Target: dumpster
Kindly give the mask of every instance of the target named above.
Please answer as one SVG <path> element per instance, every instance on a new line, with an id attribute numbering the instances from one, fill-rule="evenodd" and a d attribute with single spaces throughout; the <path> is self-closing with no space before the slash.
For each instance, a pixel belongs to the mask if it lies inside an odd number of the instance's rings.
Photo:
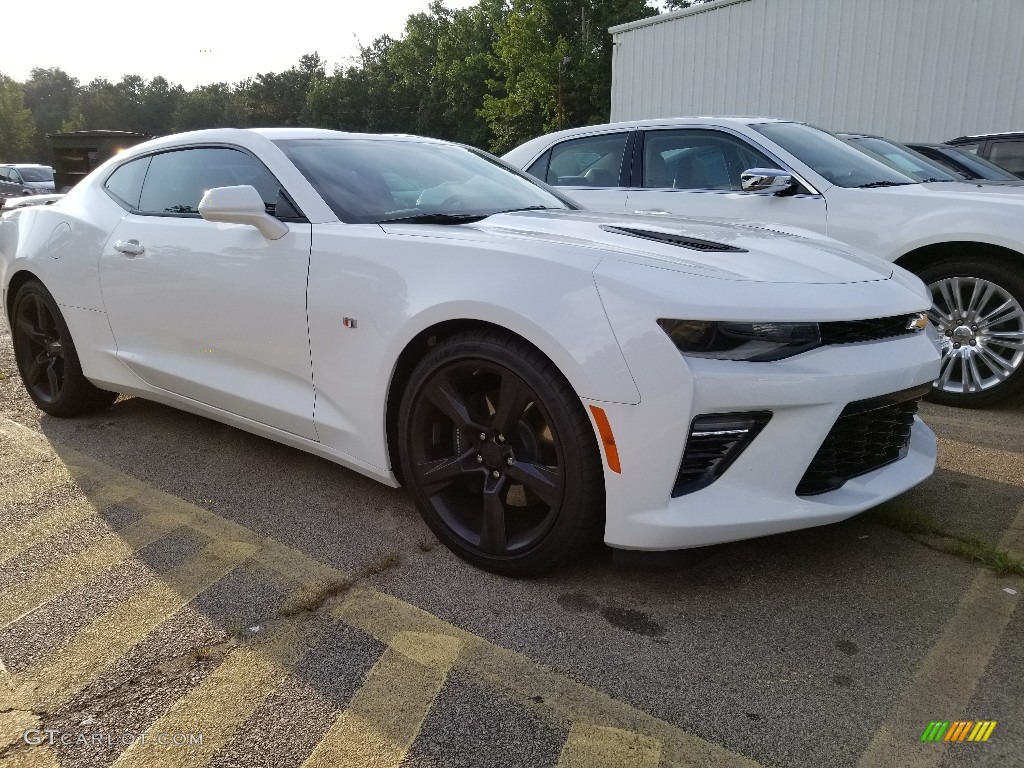
<path id="1" fill-rule="evenodd" d="M 105 130 L 87 130 L 65 133 L 47 134 L 47 139 L 52 149 L 55 187 L 57 192 L 66 192 L 93 170 L 108 159 L 124 149 L 152 138 L 146 134 L 127 131 Z"/>

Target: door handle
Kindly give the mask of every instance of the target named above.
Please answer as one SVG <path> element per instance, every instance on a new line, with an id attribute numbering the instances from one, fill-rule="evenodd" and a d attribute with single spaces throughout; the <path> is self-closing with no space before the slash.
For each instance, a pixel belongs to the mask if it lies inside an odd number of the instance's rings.
<path id="1" fill-rule="evenodd" d="M 669 211 L 662 209 L 644 209 L 642 210 L 635 210 L 634 213 L 639 214 L 649 214 L 666 215 L 670 215 Z"/>
<path id="2" fill-rule="evenodd" d="M 143 254 L 146 250 L 137 240 L 133 239 L 126 241 L 116 241 L 113 246 L 115 250 L 131 258 Z"/>

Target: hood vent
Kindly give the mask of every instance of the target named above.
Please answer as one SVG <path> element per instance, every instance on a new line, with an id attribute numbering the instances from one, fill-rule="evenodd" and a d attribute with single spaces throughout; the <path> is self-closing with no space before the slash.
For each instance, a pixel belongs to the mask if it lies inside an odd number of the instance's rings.
<path id="1" fill-rule="evenodd" d="M 711 241 L 704 240 L 666 232 L 644 230 L 604 225 L 600 228 L 609 232 L 665 243 L 703 252 L 722 252 L 745 253 L 746 249 Z"/>

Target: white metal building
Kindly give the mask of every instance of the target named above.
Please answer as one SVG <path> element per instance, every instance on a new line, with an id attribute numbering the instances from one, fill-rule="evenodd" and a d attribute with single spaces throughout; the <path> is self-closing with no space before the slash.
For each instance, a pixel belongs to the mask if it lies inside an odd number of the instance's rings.
<path id="1" fill-rule="evenodd" d="M 611 28 L 614 44 L 611 116 L 612 121 L 671 116 L 751 115 L 803 120 L 830 130 L 877 133 L 897 140 L 942 141 L 966 134 L 1024 130 L 1024 0 L 719 0 L 709 3 Z"/>

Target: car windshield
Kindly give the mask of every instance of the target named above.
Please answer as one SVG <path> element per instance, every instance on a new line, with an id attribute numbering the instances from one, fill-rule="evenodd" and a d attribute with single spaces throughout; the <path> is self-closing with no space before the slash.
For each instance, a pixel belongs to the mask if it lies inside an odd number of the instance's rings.
<path id="1" fill-rule="evenodd" d="M 45 167 L 19 167 L 18 171 L 25 182 L 53 182 L 54 178 L 52 169 Z"/>
<path id="2" fill-rule="evenodd" d="M 919 181 L 925 182 L 948 181 L 961 181 L 964 177 L 943 169 L 923 156 L 906 147 L 878 137 L 856 136 L 843 138 L 854 146 L 881 160 L 895 169 L 904 173 Z"/>
<path id="3" fill-rule="evenodd" d="M 843 187 L 856 187 L 865 188 L 904 185 L 918 182 L 913 178 L 894 169 L 851 146 L 832 134 L 805 124 L 795 123 L 767 123 L 751 126 L 757 131 L 793 155 L 831 183 Z"/>
<path id="4" fill-rule="evenodd" d="M 283 140 L 275 142 L 306 177 L 342 221 L 350 223 L 378 223 L 401 220 L 422 223 L 460 223 L 480 219 L 499 212 L 524 209 L 573 208 L 572 204 L 549 191 L 531 178 L 510 170 L 494 158 L 466 147 L 405 139 L 354 138 Z"/>
<path id="5" fill-rule="evenodd" d="M 948 151 L 955 154 L 955 160 L 968 168 L 983 179 L 996 180 L 1019 181 L 1021 179 L 997 165 L 971 152 L 958 147 L 948 147 Z"/>

